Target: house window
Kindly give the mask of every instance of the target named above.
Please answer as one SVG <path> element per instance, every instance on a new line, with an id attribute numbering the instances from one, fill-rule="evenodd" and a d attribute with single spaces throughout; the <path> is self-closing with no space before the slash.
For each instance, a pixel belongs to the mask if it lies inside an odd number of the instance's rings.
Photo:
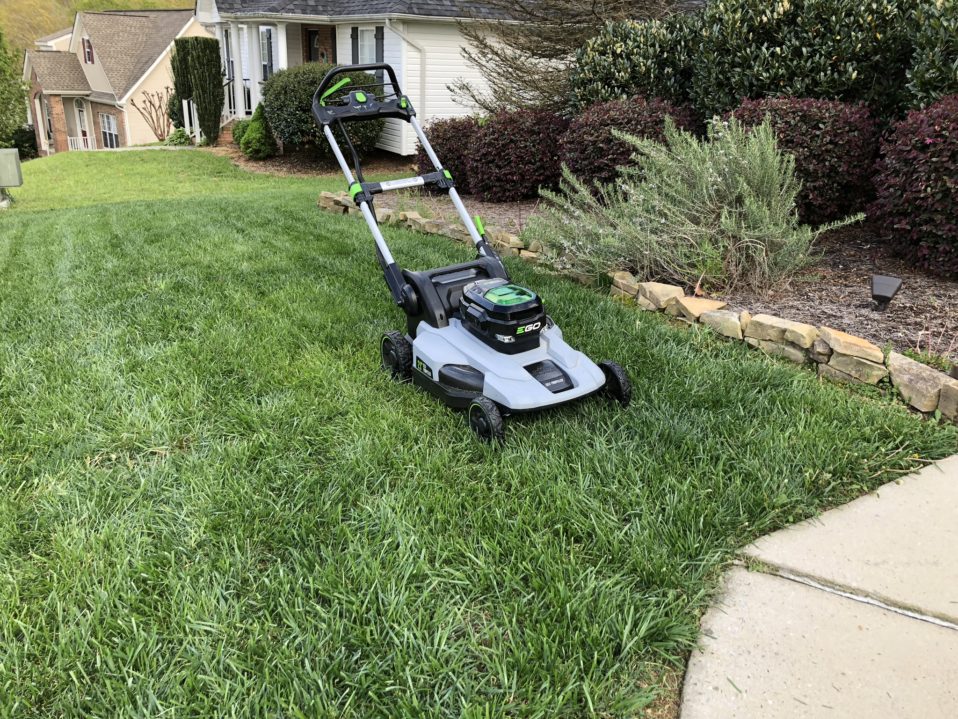
<path id="1" fill-rule="evenodd" d="M 94 64 L 94 55 L 91 41 L 87 38 L 83 38 L 82 43 L 83 47 L 84 61 L 85 64 Z"/>
<path id="2" fill-rule="evenodd" d="M 359 63 L 364 64 L 371 64 L 376 62 L 376 40 L 374 28 L 360 28 L 358 34 Z"/>
<path id="3" fill-rule="evenodd" d="M 99 113 L 99 118 L 103 147 L 113 149 L 119 147 L 119 137 L 117 127 L 116 119 L 114 115 L 103 113 Z"/>
<path id="4" fill-rule="evenodd" d="M 273 49 L 273 35 L 272 28 L 261 28 L 260 39 L 260 47 L 262 67 L 262 79 L 265 80 L 272 76 L 274 72 Z"/>

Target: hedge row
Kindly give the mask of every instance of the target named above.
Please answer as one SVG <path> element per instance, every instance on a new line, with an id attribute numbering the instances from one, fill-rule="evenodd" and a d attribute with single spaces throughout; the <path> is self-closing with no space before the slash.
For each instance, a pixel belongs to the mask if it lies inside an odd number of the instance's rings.
<path id="1" fill-rule="evenodd" d="M 958 1 L 950 0 L 794 0 L 769 4 L 767 0 L 711 0 L 700 13 L 674 15 L 662 21 L 612 23 L 579 51 L 572 76 L 573 100 L 578 108 L 602 101 L 638 95 L 662 97 L 679 104 L 690 103 L 705 117 L 728 112 L 746 98 L 786 96 L 841 100 L 866 104 L 881 119 L 900 117 L 904 110 L 958 90 Z"/>

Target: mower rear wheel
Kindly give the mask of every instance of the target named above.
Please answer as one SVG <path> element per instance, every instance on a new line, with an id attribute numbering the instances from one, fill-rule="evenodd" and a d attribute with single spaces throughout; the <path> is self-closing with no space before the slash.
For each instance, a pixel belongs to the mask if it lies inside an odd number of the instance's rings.
<path id="1" fill-rule="evenodd" d="M 630 404 L 632 392 L 631 383 L 624 369 L 617 363 L 610 361 L 603 361 L 598 364 L 603 371 L 606 380 L 604 388 L 605 394 L 618 402 L 624 408 Z"/>
<path id="2" fill-rule="evenodd" d="M 381 342 L 381 356 L 383 369 L 389 371 L 393 379 L 403 382 L 410 381 L 412 372 L 412 348 L 409 342 L 399 331 L 389 331 L 383 334 Z"/>
<path id="3" fill-rule="evenodd" d="M 491 400 L 484 396 L 478 396 L 470 403 L 467 413 L 468 422 L 470 427 L 481 441 L 489 443 L 502 444 L 505 438 L 505 424 L 498 406 Z"/>

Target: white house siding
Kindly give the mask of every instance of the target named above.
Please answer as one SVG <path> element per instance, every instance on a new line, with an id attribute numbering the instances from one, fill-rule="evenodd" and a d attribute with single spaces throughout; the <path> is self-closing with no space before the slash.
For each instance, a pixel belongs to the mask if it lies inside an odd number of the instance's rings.
<path id="1" fill-rule="evenodd" d="M 422 96 L 420 88 L 420 52 L 407 43 L 405 53 L 405 74 L 406 92 L 416 107 L 421 122 L 425 124 L 431 119 L 468 115 L 475 112 L 476 108 L 460 104 L 454 100 L 448 86 L 463 78 L 480 89 L 487 87 L 481 74 L 462 57 L 461 50 L 466 44 L 457 24 L 450 21 L 417 21 L 405 22 L 404 32 L 426 51 L 426 89 L 425 108 L 421 108 Z M 414 133 L 408 131 L 401 154 L 412 154 L 417 149 Z"/>

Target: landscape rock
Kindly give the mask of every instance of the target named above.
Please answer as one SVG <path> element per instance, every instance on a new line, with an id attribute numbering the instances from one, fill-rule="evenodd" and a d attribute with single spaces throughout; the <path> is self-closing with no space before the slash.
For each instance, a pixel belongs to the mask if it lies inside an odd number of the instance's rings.
<path id="1" fill-rule="evenodd" d="M 752 317 L 745 331 L 745 335 L 761 340 L 776 342 L 788 341 L 804 349 L 810 348 L 819 334 L 813 326 L 765 314 L 760 314 Z"/>
<path id="2" fill-rule="evenodd" d="M 859 383 L 859 380 L 852 376 L 836 369 L 828 364 L 818 364 L 818 376 L 840 383 L 854 384 Z"/>
<path id="3" fill-rule="evenodd" d="M 569 272 L 568 276 L 583 286 L 590 287 L 594 286 L 596 282 L 596 277 L 591 274 L 576 272 Z"/>
<path id="4" fill-rule="evenodd" d="M 640 295 L 653 304 L 656 309 L 664 309 L 678 298 L 684 296 L 684 291 L 680 288 L 676 286 L 663 283 L 651 282 L 644 282 L 638 284 L 638 291 Z"/>
<path id="5" fill-rule="evenodd" d="M 835 351 L 832 355 L 827 366 L 851 376 L 860 381 L 867 384 L 876 384 L 883 379 L 888 376 L 888 371 L 883 364 L 879 364 L 857 356 L 848 355 Z"/>
<path id="6" fill-rule="evenodd" d="M 699 321 L 721 335 L 734 339 L 739 340 L 743 339 L 740 317 L 738 313 L 726 310 L 714 310 L 703 312 L 699 317 Z"/>
<path id="7" fill-rule="evenodd" d="M 638 284 L 636 279 L 630 272 L 624 271 L 618 271 L 611 274 L 613 286 L 634 296 L 638 293 Z"/>
<path id="8" fill-rule="evenodd" d="M 441 234 L 445 229 L 445 224 L 442 220 L 434 219 L 427 219 L 421 225 L 422 231 L 432 234 Z"/>
<path id="9" fill-rule="evenodd" d="M 700 317 L 704 312 L 720 310 L 728 305 L 723 301 L 697 297 L 688 296 L 679 298 L 675 301 L 681 313 L 688 319 L 692 321 L 698 321 Z"/>
<path id="10" fill-rule="evenodd" d="M 648 311 L 658 311 L 654 304 L 644 297 L 640 295 L 638 295 L 635 297 L 637 305 L 643 310 Z"/>
<path id="11" fill-rule="evenodd" d="M 758 348 L 770 355 L 783 358 L 799 364 L 807 362 L 807 355 L 804 349 L 787 342 L 775 342 L 767 340 L 757 340 L 758 344 Z"/>
<path id="12" fill-rule="evenodd" d="M 544 252 L 544 247 L 539 240 L 533 240 L 529 242 L 528 250 L 531 252 L 540 253 Z"/>
<path id="13" fill-rule="evenodd" d="M 912 407 L 922 412 L 931 412 L 938 408 L 940 396 L 943 385 L 951 380 L 943 373 L 897 352 L 891 352 L 886 362 L 891 378 L 892 383 Z"/>
<path id="14" fill-rule="evenodd" d="M 387 225 L 393 223 L 395 220 L 395 214 L 393 210 L 389 209 L 378 209 L 376 212 L 376 216 L 380 225 Z"/>
<path id="15" fill-rule="evenodd" d="M 942 387 L 938 407 L 943 416 L 954 421 L 958 421 L 958 380 L 949 379 Z"/>
<path id="16" fill-rule="evenodd" d="M 678 302 L 678 298 L 671 298 L 664 307 L 664 313 L 672 317 L 680 317 L 687 320 L 688 318 L 685 317 Z"/>
<path id="17" fill-rule="evenodd" d="M 498 248 L 505 248 L 524 249 L 525 245 L 521 239 L 515 235 L 501 230 L 493 230 L 488 233 L 493 245 Z"/>
<path id="18" fill-rule="evenodd" d="M 827 363 L 833 352 L 826 342 L 819 337 L 814 342 L 809 352 L 810 356 L 815 362 L 822 363 Z"/>
<path id="19" fill-rule="evenodd" d="M 874 363 L 884 363 L 884 356 L 880 348 L 864 339 L 836 330 L 824 326 L 819 328 L 819 333 L 821 337 L 833 351 L 844 355 L 861 358 Z"/>
<path id="20" fill-rule="evenodd" d="M 745 343 L 751 347 L 755 348 L 759 347 L 760 340 L 750 337 L 745 337 L 744 339 Z"/>
<path id="21" fill-rule="evenodd" d="M 526 250 L 520 250 L 519 253 L 520 258 L 533 263 L 537 263 L 540 259 L 540 255 L 539 253 Z M 629 293 L 629 296 L 632 297 L 632 293 Z"/>
<path id="22" fill-rule="evenodd" d="M 613 285 L 610 289 L 610 296 L 616 300 L 627 304 L 632 303 L 635 299 L 635 297 L 627 291 Z"/>
<path id="23" fill-rule="evenodd" d="M 399 214 L 399 220 L 403 222 L 417 221 L 421 221 L 423 219 L 419 212 L 413 211 L 401 211 Z"/>
<path id="24" fill-rule="evenodd" d="M 752 316 L 750 312 L 746 311 L 742 311 L 739 315 L 739 320 L 742 328 L 743 336 L 747 328 L 751 321 Z"/>

